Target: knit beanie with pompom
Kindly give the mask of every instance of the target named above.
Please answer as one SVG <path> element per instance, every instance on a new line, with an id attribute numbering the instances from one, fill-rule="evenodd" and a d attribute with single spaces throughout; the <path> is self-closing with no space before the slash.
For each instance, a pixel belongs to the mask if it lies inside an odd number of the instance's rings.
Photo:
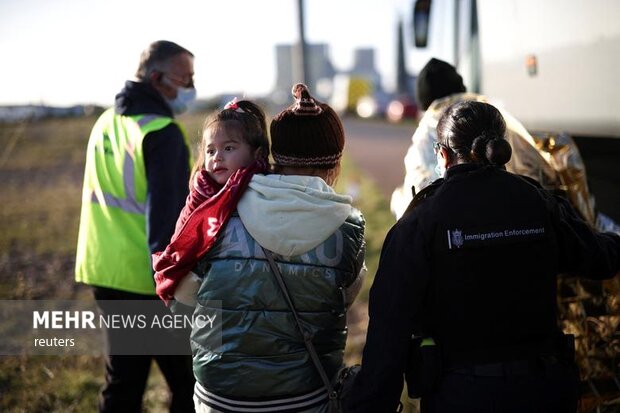
<path id="1" fill-rule="evenodd" d="M 338 116 L 330 106 L 315 99 L 311 96 L 306 85 L 302 84 L 293 85 L 292 93 L 295 99 L 295 103 L 275 116 L 271 123 L 270 129 L 272 142 L 271 149 L 275 164 L 279 166 L 302 167 L 310 167 L 322 169 L 331 169 L 338 165 L 344 148 L 345 139 L 343 126 Z"/>

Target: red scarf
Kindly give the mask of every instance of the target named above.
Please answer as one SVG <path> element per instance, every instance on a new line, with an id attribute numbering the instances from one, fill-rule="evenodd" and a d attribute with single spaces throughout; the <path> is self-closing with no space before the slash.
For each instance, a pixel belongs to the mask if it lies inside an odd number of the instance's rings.
<path id="1" fill-rule="evenodd" d="M 163 252 L 158 252 L 152 255 L 153 265 L 155 271 L 156 293 L 167 303 L 174 298 L 174 293 L 181 279 L 193 269 L 198 261 L 214 244 L 217 236 L 235 210 L 242 195 L 254 174 L 258 173 L 263 174 L 268 171 L 268 162 L 264 159 L 260 159 L 245 168 L 238 169 L 228 180 L 223 187 L 209 176 L 206 170 L 202 170 L 197 174 L 183 209 L 177 221 L 175 231 L 169 244 Z"/>

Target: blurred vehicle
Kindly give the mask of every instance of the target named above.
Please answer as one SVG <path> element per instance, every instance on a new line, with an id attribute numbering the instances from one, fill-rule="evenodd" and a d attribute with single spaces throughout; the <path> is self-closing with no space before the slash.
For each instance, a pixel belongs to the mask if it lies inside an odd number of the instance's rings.
<path id="1" fill-rule="evenodd" d="M 368 96 L 374 96 L 375 92 L 375 86 L 370 78 L 358 75 L 353 75 L 339 74 L 334 77 L 333 84 L 333 91 L 330 104 L 334 110 L 340 114 L 356 114 L 358 105 L 361 99 Z"/>
<path id="2" fill-rule="evenodd" d="M 416 0 L 413 11 L 414 40 L 417 48 L 441 45 L 439 55 L 454 65 L 463 78 L 468 91 L 483 94 L 494 100 L 503 102 L 506 107 L 528 130 L 554 133 L 565 132 L 574 136 L 620 138 L 620 88 L 616 87 L 620 58 L 620 26 L 616 23 L 620 15 L 620 2 L 611 0 L 594 0 L 586 2 L 575 0 L 524 1 L 520 0 L 458 0 L 446 1 Z M 441 27 L 441 34 L 432 29 Z"/>
<path id="3" fill-rule="evenodd" d="M 363 118 L 385 118 L 392 122 L 399 122 L 405 119 L 417 119 L 418 109 L 413 96 L 386 94 L 371 78 L 361 75 L 339 74 L 334 77 L 333 84 L 333 90 L 330 102 L 332 108 L 342 115 L 353 115 Z"/>
<path id="4" fill-rule="evenodd" d="M 413 98 L 405 95 L 401 95 L 396 97 L 389 102 L 386 113 L 386 117 L 389 121 L 394 123 L 403 121 L 405 119 L 417 119 L 418 113 L 418 107 Z"/>
<path id="5" fill-rule="evenodd" d="M 388 109 L 388 106 L 391 100 L 391 96 L 383 92 L 376 91 L 373 95 L 365 96 L 359 99 L 356 109 L 357 116 L 361 118 L 384 118 Z"/>

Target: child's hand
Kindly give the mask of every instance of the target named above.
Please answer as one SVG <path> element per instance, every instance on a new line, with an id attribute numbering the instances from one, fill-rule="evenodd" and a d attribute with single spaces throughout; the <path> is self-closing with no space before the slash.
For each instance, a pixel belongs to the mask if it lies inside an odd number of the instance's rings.
<path id="1" fill-rule="evenodd" d="M 192 307 L 196 305 L 196 301 L 197 294 L 200 284 L 202 280 L 198 275 L 191 271 L 187 275 L 182 278 L 178 286 L 175 291 L 174 298 L 181 303 Z"/>

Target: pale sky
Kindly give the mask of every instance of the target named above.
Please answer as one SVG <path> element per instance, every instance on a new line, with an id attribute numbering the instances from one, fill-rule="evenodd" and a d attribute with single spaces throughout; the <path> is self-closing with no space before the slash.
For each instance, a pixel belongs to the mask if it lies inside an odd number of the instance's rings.
<path id="1" fill-rule="evenodd" d="M 56 105 L 83 103 L 112 104 L 114 95 L 121 89 L 125 80 L 133 78 L 141 51 L 152 41 L 162 39 L 175 41 L 195 54 L 195 82 L 199 99 L 227 92 L 243 92 L 250 96 L 262 95 L 272 90 L 276 77 L 274 45 L 279 44 L 292 44 L 298 40 L 297 17 L 297 0 L 230 0 L 226 1 L 196 0 L 0 0 L 0 53 L 2 60 L 0 71 L 0 104 L 42 103 Z M 377 67 L 383 78 L 383 86 L 390 92 L 395 84 L 396 24 L 399 15 L 403 17 L 406 26 L 410 25 L 413 0 L 305 0 L 306 24 L 306 38 L 309 43 L 329 43 L 331 61 L 337 69 L 346 70 L 352 66 L 354 48 L 374 47 Z M 415 59 L 408 29 L 406 35 L 408 68 L 414 72 L 422 67 L 428 58 Z"/>

